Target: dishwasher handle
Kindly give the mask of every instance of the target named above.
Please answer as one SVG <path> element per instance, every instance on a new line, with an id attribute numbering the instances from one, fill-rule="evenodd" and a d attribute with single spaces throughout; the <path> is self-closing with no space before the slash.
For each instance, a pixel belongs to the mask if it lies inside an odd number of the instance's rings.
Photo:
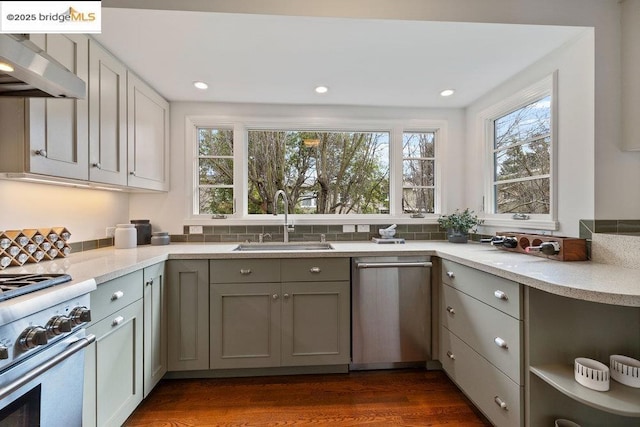
<path id="1" fill-rule="evenodd" d="M 413 267 L 417 267 L 428 268 L 432 267 L 432 262 L 422 261 L 411 261 L 407 262 L 395 261 L 391 261 L 389 262 L 356 262 L 356 266 L 358 269 L 379 268 L 394 268 Z"/>

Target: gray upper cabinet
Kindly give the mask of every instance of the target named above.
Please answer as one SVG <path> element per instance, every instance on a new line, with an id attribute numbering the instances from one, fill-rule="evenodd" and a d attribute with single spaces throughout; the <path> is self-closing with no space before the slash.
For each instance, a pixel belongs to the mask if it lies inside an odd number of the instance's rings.
<path id="1" fill-rule="evenodd" d="M 2 98 L 0 102 L 0 121 L 2 153 L 0 157 L 0 168 L 1 172 L 20 173 L 32 173 L 81 180 L 88 180 L 88 99 L 74 100 L 70 99 Z M 29 39 L 86 82 L 88 81 L 88 37 L 83 35 L 63 34 L 32 34 Z"/>
<path id="2" fill-rule="evenodd" d="M 622 31 L 621 54 L 622 78 L 622 137 L 624 149 L 636 151 L 640 150 L 640 0 L 625 0 L 621 2 L 622 13 L 621 17 Z"/>
<path id="3" fill-rule="evenodd" d="M 133 73 L 130 70 L 127 74 L 128 135 L 128 177 L 127 182 L 128 186 L 154 190 L 169 190 L 169 103 Z"/>
<path id="4" fill-rule="evenodd" d="M 90 66 L 89 83 L 89 123 L 90 143 L 89 157 L 90 168 L 89 177 L 91 181 L 119 185 L 127 185 L 126 164 L 127 128 L 126 67 L 97 43 L 90 39 L 89 48 L 89 62 Z"/>

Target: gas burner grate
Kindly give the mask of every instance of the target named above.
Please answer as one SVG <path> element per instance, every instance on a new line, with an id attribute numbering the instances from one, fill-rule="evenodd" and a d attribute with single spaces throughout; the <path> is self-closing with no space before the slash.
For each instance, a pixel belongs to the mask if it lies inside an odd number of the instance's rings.
<path id="1" fill-rule="evenodd" d="M 2 301 L 29 293 L 34 292 L 72 280 L 71 276 L 67 274 L 0 274 L 0 301 Z"/>

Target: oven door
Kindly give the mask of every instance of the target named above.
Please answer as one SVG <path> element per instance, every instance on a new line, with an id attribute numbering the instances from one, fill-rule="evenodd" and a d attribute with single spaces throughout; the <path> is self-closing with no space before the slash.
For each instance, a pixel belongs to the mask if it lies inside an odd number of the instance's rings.
<path id="1" fill-rule="evenodd" d="M 42 426 L 81 426 L 82 420 L 83 383 L 84 367 L 84 349 L 96 339 L 93 335 L 85 336 L 85 330 L 81 329 L 74 333 L 0 373 L 0 427 Z"/>

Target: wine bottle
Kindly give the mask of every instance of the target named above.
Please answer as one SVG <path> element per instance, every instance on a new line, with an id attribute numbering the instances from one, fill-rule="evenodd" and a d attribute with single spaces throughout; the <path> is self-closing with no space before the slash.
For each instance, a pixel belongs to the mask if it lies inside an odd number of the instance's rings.
<path id="1" fill-rule="evenodd" d="M 555 241 L 550 241 L 548 242 L 544 242 L 537 246 L 530 246 L 525 249 L 526 253 L 533 252 L 540 252 L 546 255 L 557 255 L 560 251 L 560 244 Z"/>

